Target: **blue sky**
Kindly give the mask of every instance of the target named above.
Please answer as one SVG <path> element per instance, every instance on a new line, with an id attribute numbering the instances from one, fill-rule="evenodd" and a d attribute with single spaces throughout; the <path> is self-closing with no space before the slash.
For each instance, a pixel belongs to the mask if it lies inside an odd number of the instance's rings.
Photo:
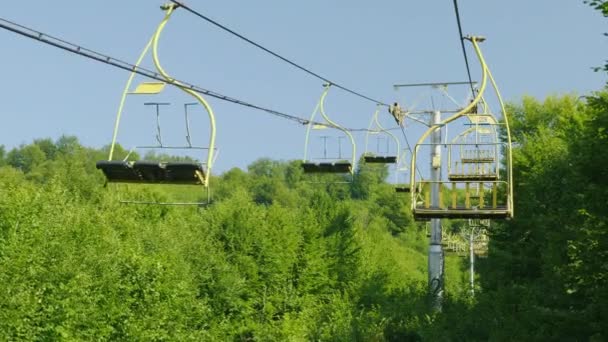
<path id="1" fill-rule="evenodd" d="M 466 80 L 466 75 L 451 1 L 269 1 L 191 1 L 189 5 L 252 39 L 337 82 L 386 102 L 407 101 L 412 94 L 397 94 L 391 86 L 396 83 Z M 517 101 L 525 94 L 541 98 L 554 94 L 572 93 L 585 94 L 604 86 L 605 75 L 590 70 L 608 57 L 607 40 L 601 35 L 606 29 L 606 19 L 580 1 L 568 0 L 459 1 L 464 33 L 484 35 L 489 39 L 481 46 L 507 101 Z M 4 120 L 0 128 L 0 142 L 9 148 L 43 137 L 56 138 L 63 134 L 76 135 L 86 145 L 99 147 L 110 142 L 116 109 L 128 73 L 75 56 L 1 30 L 3 80 L 0 84 Z M 161 44 L 161 58 L 167 70 L 176 77 L 227 95 L 303 117 L 309 117 L 322 91 L 322 82 L 250 46 L 184 11 L 177 11 L 169 24 Z M 63 0 L 53 1 L 22 0 L 3 7 L 2 17 L 128 61 L 134 61 L 161 19 L 160 1 L 134 0 L 120 2 Z M 216 171 L 224 171 L 232 167 L 244 167 L 257 158 L 298 159 L 302 157 L 305 127 L 257 111 L 210 99 L 217 116 L 219 156 Z M 176 90 L 169 90 L 156 98 L 130 98 L 118 140 L 126 146 L 154 143 L 155 127 L 153 109 L 142 106 L 145 101 L 165 101 L 175 104 L 162 112 L 164 140 L 176 143 L 185 143 L 182 104 L 192 100 Z M 336 121 L 350 127 L 366 127 L 376 105 L 334 88 L 327 97 L 327 110 Z M 193 113 L 192 134 L 200 144 L 207 144 L 207 123 L 199 107 Z M 479 69 L 472 52 L 469 48 L 473 78 L 479 78 Z M 357 137 L 359 151 L 363 150 L 364 134 Z M 416 140 L 420 130 L 410 129 L 411 140 Z M 393 125 L 383 111 L 383 124 Z M 152 66 L 148 59 L 144 66 Z"/>

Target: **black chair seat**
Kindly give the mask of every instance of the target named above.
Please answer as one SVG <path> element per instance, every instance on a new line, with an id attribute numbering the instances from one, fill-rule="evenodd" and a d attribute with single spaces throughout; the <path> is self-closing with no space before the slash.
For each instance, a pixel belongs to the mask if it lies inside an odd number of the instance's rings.
<path id="1" fill-rule="evenodd" d="M 480 209 L 459 207 L 455 208 L 439 208 L 435 207 L 425 208 L 415 208 L 413 214 L 415 219 L 441 218 L 466 219 L 464 218 L 483 219 L 505 219 L 511 216 L 507 206 L 499 206 L 496 208 L 486 208 Z"/>
<path id="2" fill-rule="evenodd" d="M 163 163 L 155 161 L 138 161 L 134 162 L 118 161 L 99 161 L 96 165 L 97 169 L 101 169 L 109 182 L 136 183 L 163 184 L 203 184 L 205 176 L 204 170 L 201 164 L 185 162 L 175 162 Z"/>
<path id="3" fill-rule="evenodd" d="M 201 164 L 184 162 L 170 162 L 165 165 L 166 175 L 166 182 L 174 184 L 200 184 L 204 182 L 205 174 L 204 170 Z"/>
<path id="4" fill-rule="evenodd" d="M 364 159 L 366 163 L 373 163 L 388 164 L 392 164 L 396 163 L 398 157 L 394 156 L 364 156 Z"/>
<path id="5" fill-rule="evenodd" d="M 410 191 L 410 187 L 408 186 L 404 186 L 400 187 L 395 187 L 395 191 L 399 193 L 409 193 Z"/>
<path id="6" fill-rule="evenodd" d="M 133 163 L 133 169 L 140 174 L 143 182 L 148 183 L 159 183 L 164 181 L 166 177 L 166 173 L 163 165 L 157 162 L 151 161 L 137 161 Z"/>
<path id="7" fill-rule="evenodd" d="M 135 171 L 132 167 L 131 163 L 124 161 L 100 161 L 96 163 L 96 168 L 101 170 L 104 174 L 109 182 L 141 182 L 142 178 L 139 173 Z"/>
<path id="8" fill-rule="evenodd" d="M 305 173 L 350 173 L 352 170 L 352 164 L 347 162 L 338 162 L 334 163 L 303 163 L 302 166 Z"/>
<path id="9" fill-rule="evenodd" d="M 447 176 L 450 181 L 470 181 L 474 182 L 477 181 L 481 182 L 486 181 L 494 181 L 498 180 L 498 175 L 496 174 L 451 174 Z"/>

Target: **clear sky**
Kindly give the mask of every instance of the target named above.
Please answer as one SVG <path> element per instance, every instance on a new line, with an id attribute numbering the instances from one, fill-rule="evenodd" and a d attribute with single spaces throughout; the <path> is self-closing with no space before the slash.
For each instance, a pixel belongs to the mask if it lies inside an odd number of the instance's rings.
<path id="1" fill-rule="evenodd" d="M 190 1 L 189 5 L 252 39 L 337 82 L 386 102 L 399 98 L 391 86 L 396 83 L 447 81 L 464 81 L 466 74 L 451 0 L 431 1 L 365 1 L 361 0 L 309 1 Z M 606 75 L 590 70 L 608 58 L 606 19 L 579 0 L 468 1 L 459 2 L 465 34 L 484 35 L 489 39 L 481 46 L 507 101 L 517 101 L 525 94 L 541 98 L 554 94 L 572 93 L 583 94 L 600 89 L 604 84 Z M 38 43 L 5 31 L 0 31 L 2 76 L 1 89 L 3 122 L 0 126 L 0 143 L 10 148 L 44 137 L 57 138 L 63 134 L 76 135 L 84 145 L 100 147 L 110 142 L 116 110 L 127 73 Z M 165 68 L 175 77 L 224 94 L 302 117 L 310 115 L 322 90 L 320 81 L 254 48 L 184 11 L 177 11 L 162 38 L 161 55 Z M 161 1 L 133 0 L 119 2 L 70 0 L 20 0 L 3 5 L 1 17 L 127 61 L 134 61 L 162 18 Z M 219 157 L 216 170 L 223 171 L 235 166 L 244 167 L 257 158 L 298 159 L 303 156 L 304 126 L 211 98 L 217 117 Z M 155 98 L 129 98 L 119 139 L 125 146 L 154 143 L 155 127 L 153 109 L 142 106 L 145 101 L 171 102 L 174 106 L 162 110 L 163 134 L 167 142 L 184 143 L 183 103 L 193 101 L 176 90 L 170 90 Z M 333 119 L 349 127 L 366 127 L 376 105 L 334 88 L 327 97 L 327 108 Z M 206 144 L 208 132 L 206 119 L 192 120 L 192 134 L 197 143 Z M 479 78 L 479 67 L 469 46 L 473 78 Z M 200 107 L 191 114 L 204 118 Z M 360 152 L 365 135 L 358 134 Z M 392 124 L 383 111 L 383 123 Z M 412 141 L 418 137 L 413 129 Z M 153 67 L 148 59 L 144 66 Z"/>

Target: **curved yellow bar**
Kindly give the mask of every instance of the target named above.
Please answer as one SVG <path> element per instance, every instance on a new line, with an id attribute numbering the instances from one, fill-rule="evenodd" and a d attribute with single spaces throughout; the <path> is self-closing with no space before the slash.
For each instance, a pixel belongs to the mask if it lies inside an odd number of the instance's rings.
<path id="1" fill-rule="evenodd" d="M 499 122 L 495 116 L 491 113 L 488 105 L 485 99 L 482 95 L 482 99 L 480 101 L 483 107 L 483 112 L 479 115 L 487 115 L 493 118 L 494 122 L 497 123 Z M 495 124 L 491 125 L 494 136 L 494 140 L 497 144 L 495 148 L 495 154 L 497 155 L 499 154 L 498 139 L 498 134 L 497 129 Z M 500 170 L 499 165 L 500 162 L 497 158 L 495 164 L 496 170 Z M 475 125 L 478 126 L 478 122 L 472 122 L 474 121 L 470 119 L 471 115 L 468 115 L 470 122 Z M 489 68 L 487 69 L 488 73 L 488 76 L 491 76 L 489 72 Z"/>
<path id="2" fill-rule="evenodd" d="M 400 156 L 399 155 L 401 150 L 399 141 L 395 135 L 385 129 L 380 123 L 378 119 L 378 115 L 380 110 L 381 105 L 377 105 L 377 109 L 374 113 L 366 134 L 365 143 L 365 154 L 368 150 L 368 144 L 369 136 L 373 130 L 372 129 L 374 122 L 379 130 L 380 131 L 375 131 L 379 133 L 381 132 L 386 134 L 391 137 L 394 141 L 396 145 L 397 150 L 396 151 L 396 158 L 397 156 L 396 164 L 398 164 Z"/>
<path id="3" fill-rule="evenodd" d="M 347 130 L 331 120 L 326 114 L 324 108 L 324 104 L 325 98 L 327 94 L 327 91 L 325 91 L 322 96 L 320 102 L 320 110 L 321 114 L 325 120 L 336 128 L 344 132 L 349 138 L 351 142 L 352 149 L 352 153 L 351 164 L 353 166 L 351 169 L 351 174 L 354 173 L 354 166 L 356 162 L 356 146 L 353 135 Z M 327 84 L 327 90 L 332 84 Z"/>
<path id="4" fill-rule="evenodd" d="M 332 84 L 327 84 L 323 86 L 325 88 L 311 116 L 307 126 L 307 130 L 306 134 L 304 150 L 304 162 L 308 161 L 308 149 L 310 133 L 313 122 L 317 112 L 320 112 L 322 116 L 329 125 L 330 127 L 338 129 L 344 132 L 349 138 L 351 143 L 352 149 L 352 154 L 351 165 L 353 165 L 353 169 L 351 169 L 351 174 L 354 173 L 354 167 L 356 159 L 356 147 L 354 139 L 351 133 L 347 130 L 336 123 L 329 118 L 325 112 L 324 107 L 324 102 L 327 95 Z"/>
<path id="5" fill-rule="evenodd" d="M 377 106 L 377 108 L 373 115 L 369 125 L 368 126 L 368 130 L 365 137 L 365 152 L 366 154 L 368 150 L 369 136 L 373 131 L 375 135 L 376 134 L 380 132 L 378 131 L 374 131 L 372 128 L 373 124 L 378 121 L 376 119 L 379 112 L 379 106 Z"/>
<path id="6" fill-rule="evenodd" d="M 185 86 L 169 76 L 160 63 L 158 55 L 158 45 L 160 37 L 174 10 L 176 6 L 167 6 L 165 17 L 158 27 L 153 39 L 153 59 L 158 72 L 168 81 L 166 82 L 176 86 L 196 99 L 205 109 L 208 113 L 210 122 L 211 129 L 209 143 L 207 161 L 207 174 L 205 178 L 205 187 L 209 186 L 209 180 L 214 160 L 213 156 L 215 151 L 216 124 L 213 110 L 209 104 L 201 95 Z"/>
<path id="7" fill-rule="evenodd" d="M 508 175 L 509 195 L 509 199 L 510 217 L 514 217 L 514 196 L 513 189 L 512 154 L 512 140 L 509 123 L 508 117 L 505 105 L 497 85 L 488 67 L 487 72 L 490 80 L 495 91 L 504 117 L 507 135 L 508 145 L 508 164 L 507 169 Z"/>
<path id="8" fill-rule="evenodd" d="M 111 145 L 108 159 L 110 162 L 113 158 L 113 155 L 116 143 L 117 136 L 121 117 L 129 90 L 134 79 L 136 74 L 135 70 L 132 70 L 126 84 L 122 94 L 117 115 L 115 123 Z M 152 44 L 154 38 L 152 37 L 148 42 L 144 49 L 135 63 L 135 68 L 139 67 L 145 56 L 148 52 Z"/>
<path id="9" fill-rule="evenodd" d="M 459 118 L 469 112 L 481 99 L 486 88 L 488 75 L 485 60 L 477 42 L 480 38 L 476 37 L 471 37 L 470 41 L 471 41 L 482 68 L 482 83 L 477 95 L 467 106 L 458 112 L 444 120 L 439 124 L 431 126 L 421 137 L 416 144 L 412 153 L 411 167 L 410 170 L 415 170 L 415 163 L 417 156 L 417 152 L 420 145 L 430 134 L 442 126 Z M 411 201 L 412 211 L 415 207 L 416 203 L 416 191 L 411 191 Z M 414 189 L 415 179 L 415 172 L 410 172 L 410 188 Z"/>
<path id="10" fill-rule="evenodd" d="M 463 138 L 463 144 L 466 140 L 466 136 L 474 132 L 478 132 L 478 125 L 471 127 L 460 133 L 451 140 L 451 145 L 458 144 L 458 139 Z M 451 168 L 452 153 L 452 149 L 450 147 L 448 150 L 448 168 Z M 495 127 L 492 132 L 494 143 L 497 144 L 499 143 L 497 133 Z M 462 155 L 463 149 L 462 144 L 459 150 Z M 496 155 L 498 155 L 498 146 L 495 150 Z M 497 171 L 498 169 L 498 159 L 496 162 Z M 491 115 L 490 113 L 485 115 Z"/>
<path id="11" fill-rule="evenodd" d="M 319 110 L 321 103 L 321 99 L 320 99 L 315 107 L 315 108 L 312 113 L 309 121 L 307 127 L 304 150 L 304 162 L 308 162 L 308 149 L 310 133 L 316 114 Z M 324 91 L 321 98 L 324 98 L 328 91 L 329 91 L 329 87 L 325 87 Z"/>

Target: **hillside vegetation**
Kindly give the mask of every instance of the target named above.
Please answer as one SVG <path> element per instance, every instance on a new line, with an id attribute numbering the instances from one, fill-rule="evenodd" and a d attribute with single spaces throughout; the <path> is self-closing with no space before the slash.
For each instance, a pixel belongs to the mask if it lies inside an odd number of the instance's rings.
<path id="1" fill-rule="evenodd" d="M 442 313 L 430 313 L 426 297 L 427 239 L 424 224 L 414 222 L 409 209 L 409 197 L 395 193 L 391 185 L 384 182 L 388 169 L 361 163 L 352 184 L 310 184 L 297 163 L 259 159 L 245 171 L 235 168 L 211 180 L 215 202 L 203 208 L 124 205 L 118 202 L 124 196 L 168 198 L 178 191 L 170 187 L 104 186 L 104 177 L 95 167 L 95 161 L 104 159 L 106 151 L 82 147 L 74 137 L 40 140 L 0 154 L 0 340 L 248 340 L 397 341 L 412 340 L 604 340 L 608 338 L 608 201 L 608 92 L 583 100 L 573 96 L 547 98 L 543 103 L 529 97 L 509 109 L 513 115 L 516 219 L 491 225 L 488 258 L 480 260 L 479 288 L 475 299 L 469 297 L 465 258 L 447 257 L 447 295 Z"/>
<path id="2" fill-rule="evenodd" d="M 137 196 L 165 199 L 177 191 L 175 187 L 104 186 L 104 177 L 94 166 L 107 155 L 104 151 L 82 147 L 74 137 L 63 137 L 55 141 L 45 138 L 1 154 L 0 165 L 0 340 L 149 340 L 398 340 L 405 336 L 418 337 L 417 331 L 425 324 L 426 248 L 425 230 L 413 222 L 405 196 L 397 196 L 391 186 L 383 182 L 387 172 L 384 167 L 361 166 L 354 184 L 309 184 L 297 162 L 257 161 L 246 172 L 235 168 L 212 180 L 215 201 L 205 208 L 120 205 L 119 198 Z M 448 260 L 449 289 L 455 294 L 464 289 L 460 260 L 456 258 Z"/>

